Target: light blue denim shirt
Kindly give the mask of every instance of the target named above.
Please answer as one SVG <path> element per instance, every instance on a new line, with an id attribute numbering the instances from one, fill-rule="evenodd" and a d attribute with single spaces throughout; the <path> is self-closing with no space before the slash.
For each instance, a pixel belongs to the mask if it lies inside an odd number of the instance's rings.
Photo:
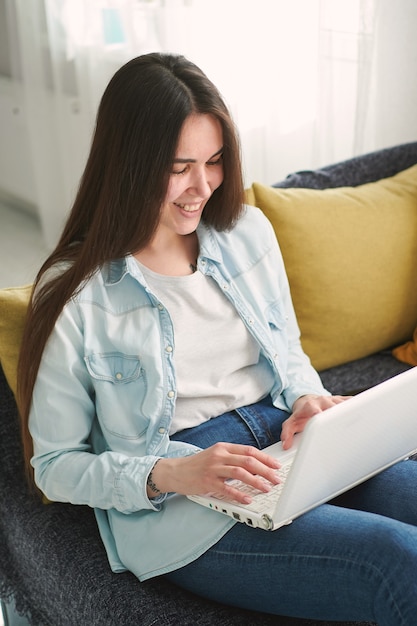
<path id="1" fill-rule="evenodd" d="M 101 267 L 64 308 L 46 345 L 34 391 L 29 426 L 34 440 L 33 464 L 37 484 L 50 500 L 94 506 L 101 534 L 113 571 L 130 570 L 142 580 L 170 571 L 191 562 L 221 538 L 235 522 L 227 517 L 193 503 L 183 496 L 173 494 L 150 500 L 145 492 L 147 476 L 158 458 L 190 455 L 199 451 L 194 446 L 169 440 L 169 431 L 176 400 L 176 378 L 173 363 L 175 340 L 170 315 L 148 286 L 134 258 L 129 256 Z M 201 222 L 197 230 L 200 248 L 198 270 L 212 277 L 233 304 L 272 368 L 275 380 L 271 393 L 274 404 L 281 409 L 290 409 L 297 398 L 307 393 L 328 394 L 302 349 L 283 262 L 272 227 L 258 209 L 246 207 L 245 213 L 232 230 L 220 233 Z"/>

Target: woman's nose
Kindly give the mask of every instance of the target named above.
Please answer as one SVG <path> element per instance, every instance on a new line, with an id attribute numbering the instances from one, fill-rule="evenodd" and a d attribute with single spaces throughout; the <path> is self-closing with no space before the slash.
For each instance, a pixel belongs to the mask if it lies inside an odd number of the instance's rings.
<path id="1" fill-rule="evenodd" d="M 206 171 L 199 171 L 195 172 L 194 176 L 191 182 L 191 186 L 195 191 L 196 194 L 202 197 L 206 197 L 206 195 L 211 194 L 211 188 L 209 182 L 209 178 Z"/>

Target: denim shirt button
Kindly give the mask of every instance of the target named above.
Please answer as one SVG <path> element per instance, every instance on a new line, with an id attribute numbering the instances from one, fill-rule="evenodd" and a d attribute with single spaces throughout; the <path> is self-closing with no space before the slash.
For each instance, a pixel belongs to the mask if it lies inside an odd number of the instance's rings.
<path id="1" fill-rule="evenodd" d="M 115 376 L 117 380 L 121 380 L 123 377 L 122 373 L 118 372 L 115 375 Z"/>
<path id="2" fill-rule="evenodd" d="M 171 353 L 173 350 L 172 346 L 168 345 L 166 348 L 166 352 Z"/>
<path id="3" fill-rule="evenodd" d="M 161 312 L 164 308 L 163 306 L 160 302 L 158 305 L 158 308 Z"/>
<path id="4" fill-rule="evenodd" d="M 174 397 L 175 396 L 175 392 L 172 390 L 170 390 L 167 395 L 168 395 L 168 396 L 170 399 Z"/>
<path id="5" fill-rule="evenodd" d="M 160 427 L 158 430 L 159 434 L 163 435 L 164 433 L 165 435 L 166 429 L 164 427 Z"/>

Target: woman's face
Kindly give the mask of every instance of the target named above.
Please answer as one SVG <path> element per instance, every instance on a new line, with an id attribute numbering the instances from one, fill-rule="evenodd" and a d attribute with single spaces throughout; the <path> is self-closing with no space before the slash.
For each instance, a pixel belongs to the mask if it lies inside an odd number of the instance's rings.
<path id="1" fill-rule="evenodd" d="M 223 182 L 223 135 L 220 121 L 208 114 L 192 114 L 185 121 L 180 136 L 178 146 L 172 167 L 166 196 L 162 208 L 161 219 L 158 227 L 159 235 L 165 230 L 165 234 L 187 235 L 195 231 L 200 221 L 204 207 L 212 194 Z"/>

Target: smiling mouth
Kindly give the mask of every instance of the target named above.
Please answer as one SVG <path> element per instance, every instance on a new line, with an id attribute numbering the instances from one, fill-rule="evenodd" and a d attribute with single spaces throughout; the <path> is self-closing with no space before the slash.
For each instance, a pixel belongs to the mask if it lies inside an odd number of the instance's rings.
<path id="1" fill-rule="evenodd" d="M 176 206 L 185 211 L 189 213 L 197 212 L 200 210 L 201 204 L 197 205 L 197 209 L 195 204 L 192 205 L 188 204 L 174 203 Z"/>

